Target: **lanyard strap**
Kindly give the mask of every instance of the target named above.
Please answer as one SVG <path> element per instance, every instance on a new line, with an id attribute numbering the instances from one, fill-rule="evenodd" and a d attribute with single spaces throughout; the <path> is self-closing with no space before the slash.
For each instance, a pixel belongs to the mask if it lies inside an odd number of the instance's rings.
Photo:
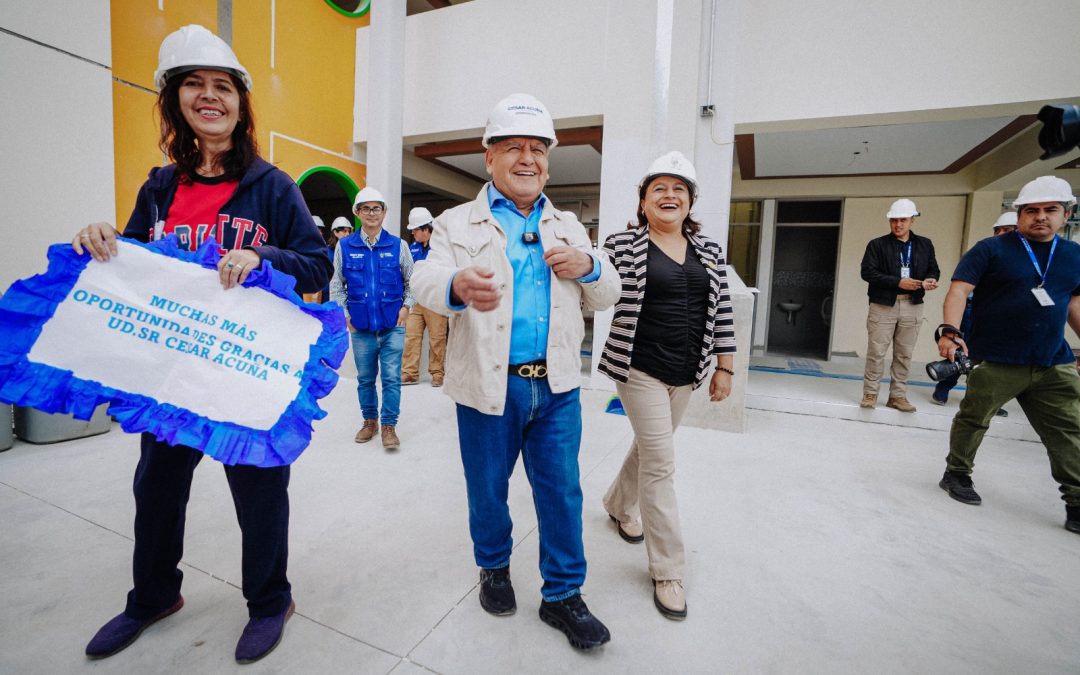
<path id="1" fill-rule="evenodd" d="M 902 267 L 906 267 L 910 269 L 911 256 L 912 248 L 912 242 L 909 240 L 906 247 L 906 258 L 905 255 L 905 250 L 903 246 L 899 252 L 900 258 L 900 263 Z"/>
<path id="2" fill-rule="evenodd" d="M 1040 278 L 1039 288 L 1043 288 L 1047 276 L 1058 241 L 1057 235 L 1054 237 L 1047 260 L 1045 271 L 1041 268 L 1033 251 L 1027 239 L 1017 229 L 1017 234 L 1022 242 L 1036 271 Z"/>

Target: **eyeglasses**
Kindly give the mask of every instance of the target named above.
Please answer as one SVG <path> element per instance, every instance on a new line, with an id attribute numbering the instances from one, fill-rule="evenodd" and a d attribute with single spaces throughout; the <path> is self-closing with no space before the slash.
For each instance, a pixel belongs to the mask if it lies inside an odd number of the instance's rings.
<path id="1" fill-rule="evenodd" d="M 369 207 L 361 207 L 356 211 L 363 215 L 376 215 L 381 214 L 385 209 L 381 206 L 377 206 Z"/>

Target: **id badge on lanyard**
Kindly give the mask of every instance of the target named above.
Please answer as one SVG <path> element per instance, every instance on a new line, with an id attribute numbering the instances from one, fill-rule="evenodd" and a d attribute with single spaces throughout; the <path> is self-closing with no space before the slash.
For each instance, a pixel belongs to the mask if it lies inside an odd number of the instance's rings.
<path id="1" fill-rule="evenodd" d="M 911 277 L 911 258 L 912 244 L 909 240 L 906 247 L 906 256 L 904 248 L 900 250 L 900 277 L 903 279 Z"/>
<path id="2" fill-rule="evenodd" d="M 1044 287 L 1047 274 L 1049 270 L 1058 241 L 1057 237 L 1055 236 L 1048 255 L 1045 271 L 1041 268 L 1035 255 L 1027 239 L 1017 230 L 1017 235 L 1019 236 L 1040 279 L 1039 284 L 1030 291 L 1040 305 L 1044 307 L 1052 306 L 1055 304 Z"/>

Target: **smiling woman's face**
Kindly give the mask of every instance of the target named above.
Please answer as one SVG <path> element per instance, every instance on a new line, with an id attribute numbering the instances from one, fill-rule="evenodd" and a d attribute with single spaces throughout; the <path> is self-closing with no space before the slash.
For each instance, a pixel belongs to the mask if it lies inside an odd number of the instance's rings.
<path id="1" fill-rule="evenodd" d="M 649 182 L 645 189 L 644 196 L 640 203 L 640 207 L 651 227 L 655 227 L 666 230 L 680 230 L 689 212 L 691 199 L 690 191 L 686 183 L 681 179 L 671 176 L 658 176 Z"/>
<path id="2" fill-rule="evenodd" d="M 196 70 L 182 75 L 183 79 L 178 94 L 180 111 L 200 141 L 228 142 L 239 120 L 240 95 L 231 76 L 225 72 L 213 70 Z"/>

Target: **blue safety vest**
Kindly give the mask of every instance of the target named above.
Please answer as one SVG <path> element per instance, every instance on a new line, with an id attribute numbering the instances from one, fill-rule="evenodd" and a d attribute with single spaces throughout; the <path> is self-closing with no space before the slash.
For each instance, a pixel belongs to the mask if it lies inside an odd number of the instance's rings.
<path id="1" fill-rule="evenodd" d="M 408 246 L 414 262 L 418 262 L 426 258 L 430 249 L 430 246 L 425 247 L 417 242 L 413 242 Z"/>
<path id="2" fill-rule="evenodd" d="M 362 238 L 363 234 L 361 230 L 340 241 L 342 266 L 347 288 L 347 307 L 351 324 L 358 330 L 374 332 L 394 327 L 404 300 L 404 284 L 400 267 L 400 238 L 383 230 L 375 245 L 369 248 Z"/>

